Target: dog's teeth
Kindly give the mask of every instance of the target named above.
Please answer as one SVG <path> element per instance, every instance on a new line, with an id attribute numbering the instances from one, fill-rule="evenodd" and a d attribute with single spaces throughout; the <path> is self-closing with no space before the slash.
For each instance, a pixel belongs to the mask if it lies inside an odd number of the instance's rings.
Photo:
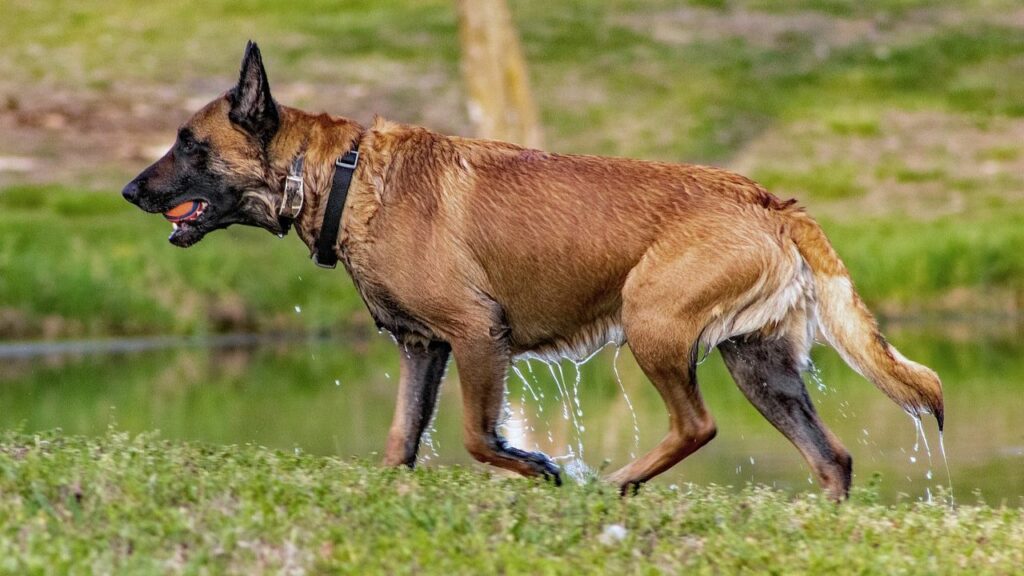
<path id="1" fill-rule="evenodd" d="M 172 223 L 173 230 L 176 231 L 179 229 L 179 225 L 176 223 Z"/>

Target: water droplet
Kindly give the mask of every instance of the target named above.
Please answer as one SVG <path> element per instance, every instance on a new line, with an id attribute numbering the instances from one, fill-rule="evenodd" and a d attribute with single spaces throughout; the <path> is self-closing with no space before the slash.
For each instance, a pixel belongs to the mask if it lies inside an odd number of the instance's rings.
<path id="1" fill-rule="evenodd" d="M 340 386 L 340 381 L 339 379 L 335 379 L 334 382 L 335 386 Z"/>
<path id="2" fill-rule="evenodd" d="M 816 365 L 812 362 L 809 362 L 809 367 L 808 372 L 811 378 L 817 385 L 818 390 L 823 393 L 826 393 L 828 389 L 821 377 L 820 372 Z"/>
<path id="3" fill-rule="evenodd" d="M 294 308 L 295 313 L 299 314 L 300 313 L 303 311 L 299 305 L 295 305 Z"/>

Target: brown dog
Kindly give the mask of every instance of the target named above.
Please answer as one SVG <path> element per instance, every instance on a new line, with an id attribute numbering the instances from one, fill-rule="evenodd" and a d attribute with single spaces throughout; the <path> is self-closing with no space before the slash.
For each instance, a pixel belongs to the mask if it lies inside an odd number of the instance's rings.
<path id="1" fill-rule="evenodd" d="M 291 224 L 312 252 L 321 233 L 338 158 L 358 146 L 359 158 L 340 222 L 341 236 L 327 248 L 344 263 L 375 320 L 403 343 L 399 394 L 384 461 L 413 466 L 422 433 L 432 417 L 439 386 L 451 353 L 458 365 L 463 395 L 465 446 L 476 459 L 524 474 L 560 479 L 559 470 L 545 455 L 510 447 L 497 432 L 510 364 L 516 357 L 582 358 L 608 343 L 627 344 L 669 408 L 670 432 L 653 450 L 610 476 L 625 491 L 663 472 L 712 439 L 717 428 L 702 401 L 694 374 L 698 351 L 718 347 L 737 384 L 760 412 L 798 447 L 832 497 L 846 496 L 851 478 L 851 457 L 818 417 L 801 380 L 814 335 L 818 329 L 850 365 L 913 415 L 932 412 L 942 426 L 943 404 L 940 380 L 933 371 L 905 358 L 886 342 L 820 227 L 793 200 L 783 202 L 748 179 L 721 169 L 614 158 L 552 154 L 504 143 L 451 137 L 378 119 L 368 130 L 347 118 L 308 114 L 273 101 L 258 47 L 248 45 L 238 85 L 186 121 L 173 148 L 123 189 L 124 196 L 147 212 L 164 213 L 176 223 L 170 242 L 189 247 L 210 231 L 236 223 L 259 226 L 279 235 Z M 304 205 L 283 195 L 301 157 Z"/>

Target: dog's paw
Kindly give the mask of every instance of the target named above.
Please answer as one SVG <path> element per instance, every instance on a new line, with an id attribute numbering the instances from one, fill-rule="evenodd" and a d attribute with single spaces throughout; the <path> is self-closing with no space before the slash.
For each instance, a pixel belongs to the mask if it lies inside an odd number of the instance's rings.
<path id="1" fill-rule="evenodd" d="M 555 486 L 562 486 L 561 468 L 556 464 L 552 460 L 542 453 L 528 452 L 529 457 L 528 461 L 537 468 L 538 474 L 542 476 L 544 480 L 553 482 Z"/>
<path id="2" fill-rule="evenodd" d="M 507 443 L 502 442 L 502 451 L 508 456 L 526 464 L 530 468 L 534 475 L 542 477 L 547 481 L 553 482 L 555 486 L 562 486 L 562 481 L 561 468 L 556 464 L 546 455 L 540 452 L 531 452 L 508 446 Z"/>
<path id="3" fill-rule="evenodd" d="M 636 496 L 644 482 L 636 481 L 630 481 L 619 485 L 619 492 L 621 497 L 630 496 Z"/>

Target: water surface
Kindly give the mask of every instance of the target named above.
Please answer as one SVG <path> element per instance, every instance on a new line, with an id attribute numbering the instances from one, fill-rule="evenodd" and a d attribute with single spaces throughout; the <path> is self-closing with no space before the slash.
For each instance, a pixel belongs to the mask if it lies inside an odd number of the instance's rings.
<path id="1" fill-rule="evenodd" d="M 159 430 L 162 436 L 223 444 L 254 443 L 270 447 L 346 457 L 379 457 L 390 421 L 397 378 L 397 350 L 388 337 L 253 345 L 242 340 L 226 347 L 184 347 L 116 353 L 70 353 L 25 359 L 0 358 L 0 427 L 32 431 L 59 428 L 75 434 L 102 434 L 110 427 L 135 432 Z M 922 327 L 889 331 L 890 339 L 907 355 L 938 370 L 946 390 L 946 445 L 954 489 L 958 502 L 1024 503 L 1024 349 L 1016 328 L 996 330 L 961 327 L 954 331 Z M 607 349 L 581 368 L 578 383 L 572 363 L 550 368 L 537 362 L 518 365 L 530 388 L 514 373 L 509 380 L 509 417 L 505 428 L 516 444 L 560 456 L 581 451 L 588 466 L 609 472 L 656 443 L 666 430 L 667 417 L 660 399 L 624 347 L 617 363 L 622 385 L 615 378 L 614 349 Z M 824 387 L 808 378 L 810 391 L 824 419 L 853 454 L 856 486 L 879 476 L 885 500 L 926 498 L 929 491 L 947 484 L 934 421 L 924 421 L 932 450 L 931 465 L 910 417 L 850 369 L 830 349 L 818 347 L 814 355 Z M 708 483 L 741 486 L 753 481 L 792 491 L 818 490 L 810 481 L 809 469 L 792 446 L 753 409 L 732 382 L 716 353 L 699 367 L 698 375 L 705 400 L 720 429 L 715 441 L 655 481 L 663 484 Z M 452 369 L 444 386 L 431 444 L 422 451 L 425 466 L 456 463 L 474 465 L 462 447 L 460 402 L 456 370 Z M 634 432 L 633 412 L 640 427 Z"/>

